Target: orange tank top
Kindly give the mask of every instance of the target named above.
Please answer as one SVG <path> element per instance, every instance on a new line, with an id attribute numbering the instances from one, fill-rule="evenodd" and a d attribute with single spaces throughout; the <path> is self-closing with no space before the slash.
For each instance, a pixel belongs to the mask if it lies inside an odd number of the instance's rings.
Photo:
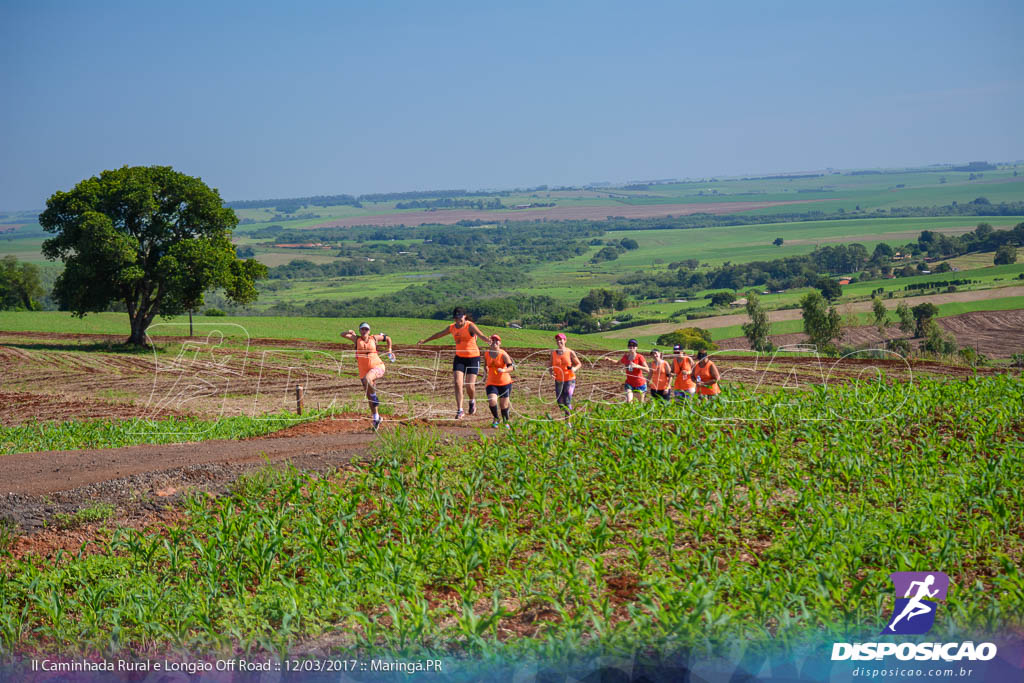
<path id="1" fill-rule="evenodd" d="M 721 392 L 716 380 L 713 384 L 703 384 L 712 382 L 712 370 L 718 371 L 713 362 L 709 362 L 703 367 L 698 363 L 695 367 L 694 372 L 698 380 L 702 383 L 698 388 L 698 392 L 703 395 L 716 395 Z"/>
<path id="2" fill-rule="evenodd" d="M 370 336 L 365 342 L 362 338 L 355 339 L 356 349 L 356 357 L 359 375 L 362 379 L 373 368 L 384 364 L 378 355 L 377 350 L 376 341 Z"/>
<path id="3" fill-rule="evenodd" d="M 487 371 L 487 385 L 504 386 L 512 383 L 512 376 L 508 373 L 501 373 L 497 370 L 509 367 L 505 360 L 505 353 L 499 351 L 497 357 L 492 358 L 490 350 L 484 354 Z"/>
<path id="4" fill-rule="evenodd" d="M 692 359 L 687 356 L 683 356 L 681 360 L 678 358 L 673 359 L 673 373 L 675 374 L 674 389 L 681 391 L 688 391 L 696 387 L 692 378 L 693 364 Z"/>
<path id="5" fill-rule="evenodd" d="M 475 337 L 470 330 L 470 326 L 467 321 L 460 329 L 453 323 L 449 326 L 449 331 L 455 339 L 456 347 L 456 356 L 467 358 L 475 358 L 480 356 L 480 352 Z"/>
<path id="6" fill-rule="evenodd" d="M 569 381 L 575 379 L 575 375 L 572 369 L 571 354 L 570 350 L 566 349 L 563 354 L 559 355 L 558 351 L 552 351 L 552 370 L 555 381 Z"/>
<path id="7" fill-rule="evenodd" d="M 669 381 L 668 376 L 669 366 L 667 362 L 663 360 L 653 367 L 649 379 L 651 388 L 657 391 L 663 391 L 669 389 Z"/>

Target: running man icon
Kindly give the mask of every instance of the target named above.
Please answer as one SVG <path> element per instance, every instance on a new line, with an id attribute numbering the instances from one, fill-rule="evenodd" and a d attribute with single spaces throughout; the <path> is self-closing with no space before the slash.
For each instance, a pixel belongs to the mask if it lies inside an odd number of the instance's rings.
<path id="1" fill-rule="evenodd" d="M 908 634 L 925 634 L 933 624 L 938 601 L 945 601 L 949 583 L 949 577 L 941 572 L 896 572 L 890 575 L 896 590 L 896 599 L 892 618 L 882 633 Z"/>

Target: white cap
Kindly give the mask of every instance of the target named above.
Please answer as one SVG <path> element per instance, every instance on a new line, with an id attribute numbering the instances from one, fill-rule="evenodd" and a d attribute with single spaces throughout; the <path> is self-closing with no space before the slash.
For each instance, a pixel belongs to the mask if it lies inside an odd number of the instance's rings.
<path id="1" fill-rule="evenodd" d="M 359 329 L 361 330 L 365 328 L 366 329 L 370 329 L 370 326 L 368 322 L 364 322 L 360 324 Z"/>

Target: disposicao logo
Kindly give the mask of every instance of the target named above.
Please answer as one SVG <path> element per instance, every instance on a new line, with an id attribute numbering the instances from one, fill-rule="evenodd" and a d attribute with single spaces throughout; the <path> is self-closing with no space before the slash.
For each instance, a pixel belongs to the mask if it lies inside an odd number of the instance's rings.
<path id="1" fill-rule="evenodd" d="M 886 634 L 915 635 L 927 633 L 934 624 L 935 615 L 939 602 L 945 601 L 949 585 L 949 577 L 943 572 L 934 571 L 930 572 L 895 572 L 889 575 L 895 589 L 896 598 L 892 617 L 882 633 Z"/>
<path id="2" fill-rule="evenodd" d="M 950 581 L 946 573 L 935 571 L 922 572 L 895 572 L 889 575 L 895 590 L 896 598 L 892 614 L 881 635 L 919 635 L 927 633 L 934 624 L 938 603 L 945 601 Z M 998 651 L 994 643 L 981 643 L 976 646 L 971 640 L 960 643 L 907 642 L 834 643 L 831 660 L 879 660 L 891 655 L 903 660 L 984 661 L 994 658 Z"/>

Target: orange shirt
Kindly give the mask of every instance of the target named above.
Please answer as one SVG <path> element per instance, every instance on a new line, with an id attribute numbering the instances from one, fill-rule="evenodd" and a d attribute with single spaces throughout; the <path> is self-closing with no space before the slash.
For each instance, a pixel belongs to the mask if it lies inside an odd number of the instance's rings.
<path id="1" fill-rule="evenodd" d="M 702 368 L 700 363 L 695 364 L 694 373 L 698 381 L 701 382 L 697 389 L 700 394 L 705 395 L 716 395 L 720 393 L 720 388 L 717 381 L 712 384 L 707 385 L 703 384 L 712 382 L 712 372 L 717 373 L 717 369 L 712 361 L 708 361 Z"/>
<path id="2" fill-rule="evenodd" d="M 377 353 L 376 341 L 371 335 L 365 342 L 360 336 L 355 339 L 356 351 L 356 357 L 359 375 L 362 379 L 373 368 L 384 364 Z"/>
<path id="3" fill-rule="evenodd" d="M 656 391 L 663 391 L 669 389 L 669 381 L 668 377 L 669 367 L 667 361 L 662 360 L 653 365 L 649 380 L 652 389 Z"/>
<path id="4" fill-rule="evenodd" d="M 552 370 L 555 381 L 569 381 L 575 379 L 575 375 L 572 369 L 571 357 L 572 353 L 568 348 L 561 355 L 556 351 L 552 351 Z"/>
<path id="5" fill-rule="evenodd" d="M 497 357 L 492 357 L 491 351 L 487 351 L 484 355 L 487 369 L 487 385 L 504 386 L 512 383 L 512 378 L 510 374 L 498 372 L 498 370 L 509 367 L 509 363 L 506 362 L 506 353 L 502 351 L 498 351 Z"/>
<path id="6" fill-rule="evenodd" d="M 633 387 L 640 387 L 645 386 L 646 382 L 643 376 L 643 371 L 639 366 L 632 369 L 627 369 L 631 363 L 635 366 L 647 363 L 641 354 L 637 353 L 632 361 L 629 360 L 627 352 L 620 360 L 619 363 L 627 366 L 626 375 L 626 383 Z"/>
<path id="7" fill-rule="evenodd" d="M 681 391 L 688 391 L 696 387 L 691 375 L 694 365 L 692 359 L 688 356 L 683 355 L 681 361 L 678 357 L 673 359 L 673 373 L 675 374 L 674 389 Z"/>
<path id="8" fill-rule="evenodd" d="M 450 324 L 449 331 L 455 339 L 456 345 L 456 356 L 467 358 L 475 358 L 480 356 L 480 352 L 475 337 L 470 330 L 470 326 L 467 321 L 460 329 L 454 323 Z"/>

